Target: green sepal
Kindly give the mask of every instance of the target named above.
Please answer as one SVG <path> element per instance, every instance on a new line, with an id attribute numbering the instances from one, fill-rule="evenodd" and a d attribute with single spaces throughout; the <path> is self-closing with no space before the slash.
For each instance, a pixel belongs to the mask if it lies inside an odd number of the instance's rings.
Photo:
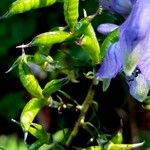
<path id="1" fill-rule="evenodd" d="M 49 141 L 49 137 L 47 132 L 46 131 L 42 126 L 42 125 L 36 123 L 32 123 L 28 131 L 28 132 L 38 139 L 42 141 L 48 142 Z"/>
<path id="2" fill-rule="evenodd" d="M 110 46 L 111 45 L 119 40 L 119 33 L 120 33 L 118 28 L 116 29 L 109 34 L 104 40 L 101 46 L 101 59 L 103 60 L 105 56 L 107 50 Z"/>

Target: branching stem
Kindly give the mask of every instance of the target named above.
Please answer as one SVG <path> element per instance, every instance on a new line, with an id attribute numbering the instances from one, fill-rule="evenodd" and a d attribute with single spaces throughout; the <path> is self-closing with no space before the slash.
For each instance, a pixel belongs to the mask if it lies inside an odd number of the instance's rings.
<path id="1" fill-rule="evenodd" d="M 78 133 L 79 129 L 82 125 L 84 122 L 85 116 L 87 112 L 93 101 L 93 99 L 95 91 L 93 87 L 93 84 L 90 85 L 92 86 L 90 86 L 86 97 L 81 107 L 81 111 L 78 119 L 68 139 L 66 142 L 66 145 L 67 147 L 71 145 L 72 140 L 75 138 Z"/>

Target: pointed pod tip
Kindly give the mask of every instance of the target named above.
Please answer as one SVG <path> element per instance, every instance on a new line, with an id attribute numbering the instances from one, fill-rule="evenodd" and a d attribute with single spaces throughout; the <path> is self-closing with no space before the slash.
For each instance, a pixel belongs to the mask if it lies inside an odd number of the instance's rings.
<path id="1" fill-rule="evenodd" d="M 27 48 L 31 46 L 31 43 L 26 44 L 25 45 L 23 44 L 15 47 L 18 49 L 19 48 Z"/>
<path id="2" fill-rule="evenodd" d="M 10 120 L 20 126 L 20 123 L 14 119 L 13 118 Z"/>
<path id="3" fill-rule="evenodd" d="M 24 141 L 26 144 L 27 136 L 28 136 L 28 132 L 25 132 L 24 135 Z"/>
<path id="4" fill-rule="evenodd" d="M 87 17 L 87 12 L 84 8 L 83 11 L 84 17 Z"/>
<path id="5" fill-rule="evenodd" d="M 143 146 L 143 144 L 146 142 L 144 141 L 140 143 L 133 144 L 133 147 L 131 148 L 137 148 Z"/>
<path id="6" fill-rule="evenodd" d="M 6 12 L 5 14 L 0 17 L 0 20 L 2 20 L 8 17 L 9 17 L 9 12 Z"/>
<path id="7" fill-rule="evenodd" d="M 5 19 L 6 17 L 5 16 L 1 16 L 0 19 L 1 20 Z"/>
<path id="8" fill-rule="evenodd" d="M 6 71 L 5 70 L 5 74 L 9 73 L 12 69 L 11 68 Z"/>

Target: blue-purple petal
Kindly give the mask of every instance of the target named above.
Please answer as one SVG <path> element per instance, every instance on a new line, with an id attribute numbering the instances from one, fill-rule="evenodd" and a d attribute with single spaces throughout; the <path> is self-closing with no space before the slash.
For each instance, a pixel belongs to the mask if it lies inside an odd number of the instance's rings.
<path id="1" fill-rule="evenodd" d="M 119 27 L 118 25 L 110 23 L 106 23 L 104 24 L 100 24 L 97 29 L 99 33 L 106 35 L 107 35 L 114 30 Z"/>
<path id="2" fill-rule="evenodd" d="M 124 59 L 123 66 L 124 67 L 125 71 L 128 75 L 131 74 L 140 60 L 142 56 L 142 54 L 147 52 L 148 50 L 149 52 L 150 42 L 149 44 L 150 38 L 150 29 L 149 31 L 150 23 L 150 17 L 146 17 L 150 14 L 150 5 L 149 0 L 143 0 L 145 1 L 137 0 L 135 4 L 132 9 L 131 13 L 125 22 L 121 25 L 120 30 L 120 40 L 119 40 L 121 48 L 122 48 L 122 52 L 121 56 L 123 61 Z M 135 59 L 134 60 L 130 62 L 130 61 L 133 56 L 134 56 Z M 125 68 L 129 68 L 127 69 L 126 70 Z"/>
<path id="3" fill-rule="evenodd" d="M 118 42 L 117 42 L 113 44 L 108 48 L 106 56 L 103 63 L 102 64 L 99 70 L 98 69 L 97 77 L 101 79 L 104 78 L 114 78 L 122 69 L 122 64 L 120 58 L 118 54 L 119 54 L 118 51 L 119 47 Z"/>
<path id="4" fill-rule="evenodd" d="M 150 51 L 149 53 L 143 54 L 143 56 L 138 65 L 139 69 L 140 67 L 141 72 L 147 81 L 150 86 Z"/>
<path id="5" fill-rule="evenodd" d="M 133 6 L 133 3 L 134 5 L 137 0 L 130 0 Z"/>
<path id="6" fill-rule="evenodd" d="M 132 6 L 132 4 L 130 0 L 111 0 L 113 1 L 112 4 L 113 9 L 118 13 L 122 15 L 126 15 L 125 16 L 129 14 L 131 10 Z"/>
<path id="7" fill-rule="evenodd" d="M 130 0 L 100 0 L 100 5 L 101 5 L 106 9 L 111 11 L 116 12 L 124 16 L 128 15 L 129 14 L 131 10 L 132 4 Z"/>
<path id="8" fill-rule="evenodd" d="M 149 86 L 143 75 L 141 73 L 139 74 L 135 77 L 134 76 L 133 80 L 128 80 L 129 90 L 131 95 L 136 99 L 141 102 L 143 102 L 147 97 L 149 90 Z"/>
<path id="9" fill-rule="evenodd" d="M 101 6 L 102 5 L 104 9 L 105 7 L 105 9 L 113 11 L 112 7 L 111 9 L 112 1 L 113 0 L 99 0 Z"/>

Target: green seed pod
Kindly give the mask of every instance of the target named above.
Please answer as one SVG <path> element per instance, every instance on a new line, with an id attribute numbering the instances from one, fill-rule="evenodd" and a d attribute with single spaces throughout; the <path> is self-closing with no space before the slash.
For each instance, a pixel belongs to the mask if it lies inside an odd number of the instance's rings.
<path id="1" fill-rule="evenodd" d="M 21 81 L 23 85 L 30 94 L 36 97 L 43 97 L 42 94 L 42 90 L 37 80 L 26 63 L 23 61 L 21 63 L 20 61 L 19 68 L 19 75 L 20 81 Z"/>
<path id="2" fill-rule="evenodd" d="M 84 32 L 84 36 L 85 35 L 81 41 L 81 43 L 80 43 L 83 49 L 88 53 L 89 53 L 89 57 L 90 56 L 93 63 L 94 64 L 98 64 L 100 61 L 100 48 L 95 32 L 91 24 L 91 22 L 87 27 Z"/>
<path id="3" fill-rule="evenodd" d="M 93 19 L 97 14 L 93 14 L 95 15 L 91 15 L 84 18 L 79 21 L 76 26 L 73 33 L 74 33 L 75 36 L 79 36 L 83 34 L 83 32 L 84 34 L 86 29 Z"/>
<path id="4" fill-rule="evenodd" d="M 107 50 L 110 45 L 118 41 L 119 39 L 119 29 L 116 29 L 113 31 L 106 37 L 101 46 L 101 54 L 102 60 L 104 58 Z"/>
<path id="5" fill-rule="evenodd" d="M 52 31 L 54 32 L 49 32 L 41 34 L 37 36 L 32 40 L 31 45 L 36 46 L 43 45 L 47 46 L 45 45 L 52 45 L 57 43 L 61 43 L 71 38 L 71 34 L 67 32 L 63 31 Z"/>
<path id="6" fill-rule="evenodd" d="M 100 60 L 100 52 L 98 46 L 97 48 L 95 44 L 94 46 L 93 39 L 92 38 L 88 36 L 84 36 L 81 40 L 81 42 L 79 43 L 84 51 L 88 54 L 91 59 L 93 65 L 96 64 L 98 64 Z"/>
<path id="7" fill-rule="evenodd" d="M 11 4 L 11 5 L 9 9 L 1 18 L 6 18 L 16 14 L 22 13 L 30 10 L 44 7 L 49 6 L 55 3 L 57 1 L 55 0 L 18 0 L 14 2 Z"/>
<path id="8" fill-rule="evenodd" d="M 66 78 L 62 78 L 64 79 L 59 79 L 51 80 L 51 81 L 47 83 L 42 92 L 42 94 L 46 97 L 48 97 L 52 94 L 60 89 L 61 89 L 61 87 L 65 85 L 66 83 L 67 85 L 68 79 Z"/>
<path id="9" fill-rule="evenodd" d="M 64 0 L 64 13 L 65 19 L 70 28 L 72 29 L 77 25 L 79 13 L 78 14 L 79 0 Z"/>
<path id="10" fill-rule="evenodd" d="M 57 43 L 61 43 L 68 40 L 72 38 L 72 34 L 68 33 L 70 32 L 62 31 L 51 31 L 53 32 L 49 32 L 43 33 L 39 35 L 34 38 L 33 39 L 29 44 L 25 45 L 21 45 L 16 47 L 19 48 L 23 48 L 33 46 L 52 46 L 52 45 Z"/>
<path id="11" fill-rule="evenodd" d="M 29 132 L 28 131 L 32 123 L 32 121 L 33 121 L 37 114 L 42 108 L 45 104 L 45 100 L 44 99 L 32 98 L 25 106 L 21 114 L 20 121 L 22 127 L 25 132 Z"/>

